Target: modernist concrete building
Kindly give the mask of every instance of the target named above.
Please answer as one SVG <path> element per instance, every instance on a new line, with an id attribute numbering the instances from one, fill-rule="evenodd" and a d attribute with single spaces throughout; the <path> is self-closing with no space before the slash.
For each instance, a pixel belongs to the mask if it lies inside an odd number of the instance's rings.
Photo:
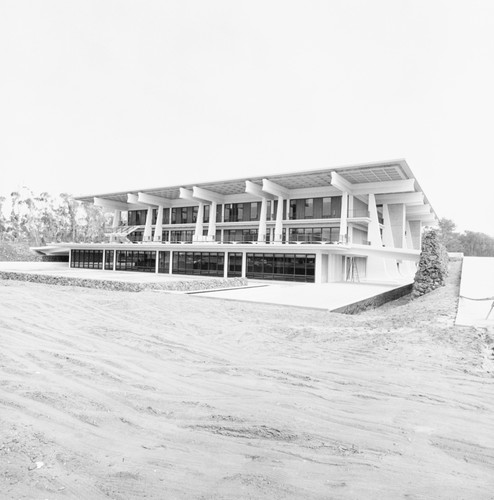
<path id="1" fill-rule="evenodd" d="M 70 267 L 83 268 L 161 273 L 311 282 L 350 281 L 396 282 L 412 277 L 419 257 L 422 227 L 435 224 L 437 217 L 405 160 L 376 163 L 260 177 L 251 177 L 213 182 L 93 195 L 78 198 L 81 202 L 91 203 L 113 212 L 113 227 L 105 244 L 64 244 L 63 248 L 70 251 Z"/>

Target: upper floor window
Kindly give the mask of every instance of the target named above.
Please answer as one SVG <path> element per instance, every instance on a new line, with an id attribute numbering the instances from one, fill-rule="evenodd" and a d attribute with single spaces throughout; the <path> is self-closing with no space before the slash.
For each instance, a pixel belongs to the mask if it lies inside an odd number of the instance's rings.
<path id="1" fill-rule="evenodd" d="M 333 197 L 325 197 L 301 199 L 291 199 L 289 209 L 289 219 L 312 219 L 335 218 L 339 218 L 341 215 L 341 196 L 337 196 Z"/>

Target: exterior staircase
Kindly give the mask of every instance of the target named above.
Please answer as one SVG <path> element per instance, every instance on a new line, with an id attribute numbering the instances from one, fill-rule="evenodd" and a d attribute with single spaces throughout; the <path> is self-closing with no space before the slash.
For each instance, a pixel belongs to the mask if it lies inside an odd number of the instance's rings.
<path id="1" fill-rule="evenodd" d="M 128 237 L 131 233 L 140 228 L 140 226 L 119 226 L 111 229 L 111 231 L 105 233 L 105 236 L 109 238 L 107 239 L 111 242 L 128 243 L 133 243 Z"/>

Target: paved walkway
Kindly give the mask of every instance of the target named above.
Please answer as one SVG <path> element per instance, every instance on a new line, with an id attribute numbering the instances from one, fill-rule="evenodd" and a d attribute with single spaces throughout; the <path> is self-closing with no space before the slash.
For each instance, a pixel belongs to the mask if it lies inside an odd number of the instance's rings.
<path id="1" fill-rule="evenodd" d="M 385 292 L 402 285 L 351 283 L 334 283 L 316 284 L 294 283 L 272 283 L 264 281 L 257 281 L 249 280 L 249 285 L 259 285 L 256 287 L 195 293 L 197 297 L 202 297 L 262 303 L 330 310 L 349 305 Z"/>
<path id="2" fill-rule="evenodd" d="M 474 326 L 481 327 L 494 326 L 494 309 L 487 320 L 486 318 L 494 300 L 487 300 L 477 301 L 468 299 L 477 299 L 489 297 L 494 297 L 494 258 L 488 257 L 465 257 L 463 260 L 460 289 L 460 296 L 456 320 L 456 325 L 467 326 Z"/>
<path id="3" fill-rule="evenodd" d="M 248 288 L 225 289 L 214 291 L 195 293 L 200 297 L 283 305 L 329 310 L 337 309 L 391 290 L 407 283 L 393 284 L 353 283 L 332 283 L 318 284 L 275 282 L 260 280 L 249 280 Z M 67 263 L 49 262 L 0 262 L 0 271 L 7 271 L 25 273 L 33 273 L 54 276 L 118 281 L 136 283 L 142 283 L 210 279 L 205 276 L 172 275 L 149 273 L 70 268 Z"/>

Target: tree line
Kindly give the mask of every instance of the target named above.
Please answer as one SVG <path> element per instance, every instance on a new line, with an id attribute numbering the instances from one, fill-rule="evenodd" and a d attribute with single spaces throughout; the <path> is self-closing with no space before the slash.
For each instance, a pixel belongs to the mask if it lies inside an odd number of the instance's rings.
<path id="1" fill-rule="evenodd" d="M 111 224 L 111 217 L 104 213 L 101 208 L 90 204 L 84 204 L 77 201 L 69 194 L 64 193 L 54 196 L 46 192 L 36 194 L 24 186 L 21 190 L 12 192 L 9 197 L 0 197 L 0 241 L 16 243 L 25 243 L 31 246 L 43 246 L 51 243 L 72 242 L 104 242 L 104 233 Z"/>
<path id="2" fill-rule="evenodd" d="M 439 220 L 439 234 L 441 241 L 449 252 L 461 252 L 466 256 L 494 256 L 494 238 L 486 234 L 467 230 L 461 233 L 456 231 L 456 225 L 451 219 L 443 218 Z"/>

